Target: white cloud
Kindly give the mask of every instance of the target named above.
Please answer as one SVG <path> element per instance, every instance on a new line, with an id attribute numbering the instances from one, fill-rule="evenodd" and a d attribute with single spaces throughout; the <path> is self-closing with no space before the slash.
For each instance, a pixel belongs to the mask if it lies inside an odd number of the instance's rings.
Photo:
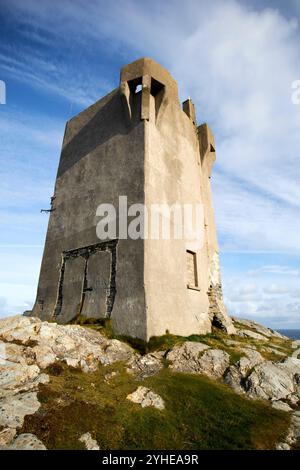
<path id="1" fill-rule="evenodd" d="M 110 86 L 106 81 L 91 75 L 90 71 L 86 68 L 75 74 L 73 67 L 62 64 L 57 59 L 46 60 L 37 53 L 35 49 L 24 52 L 21 55 L 10 49 L 4 53 L 0 54 L 1 68 L 8 76 L 39 89 L 45 93 L 60 96 L 73 103 L 85 107 L 89 106 L 98 99 L 102 95 L 110 91 Z"/>
<path id="2" fill-rule="evenodd" d="M 241 271 L 237 277 L 228 271 L 224 281 L 224 296 L 227 307 L 231 314 L 245 318 L 249 318 L 258 321 L 274 328 L 299 328 L 300 314 L 300 291 L 297 276 L 290 276 L 289 272 L 274 265 L 264 271 L 264 265 L 256 270 L 259 274 L 253 283 L 253 273 L 250 271 Z M 274 272 L 280 272 L 280 275 L 275 274 L 276 279 L 280 278 L 280 281 L 274 283 Z"/>
<path id="3" fill-rule="evenodd" d="M 285 285 L 274 283 L 272 283 L 264 287 L 264 292 L 267 294 L 276 295 L 276 294 L 280 295 L 290 293 L 290 289 Z"/>
<path id="4" fill-rule="evenodd" d="M 291 268 L 290 266 L 272 265 L 266 265 L 258 268 L 254 270 L 249 271 L 248 275 L 254 276 L 258 275 L 262 273 L 267 273 L 277 275 L 296 276 L 300 276 L 300 269 Z"/>

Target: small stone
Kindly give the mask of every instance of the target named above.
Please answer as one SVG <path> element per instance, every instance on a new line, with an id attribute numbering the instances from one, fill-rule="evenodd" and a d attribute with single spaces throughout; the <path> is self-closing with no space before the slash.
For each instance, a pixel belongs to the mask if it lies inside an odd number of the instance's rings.
<path id="1" fill-rule="evenodd" d="M 84 443 L 85 446 L 87 450 L 100 450 L 100 448 L 96 440 L 94 440 L 89 432 L 83 434 L 79 439 L 80 442 Z"/>
<path id="2" fill-rule="evenodd" d="M 157 394 L 150 389 L 142 386 L 139 386 L 136 391 L 126 397 L 129 400 L 135 403 L 140 404 L 143 408 L 146 407 L 153 407 L 159 410 L 161 410 L 165 409 L 165 404 L 163 399 Z"/>

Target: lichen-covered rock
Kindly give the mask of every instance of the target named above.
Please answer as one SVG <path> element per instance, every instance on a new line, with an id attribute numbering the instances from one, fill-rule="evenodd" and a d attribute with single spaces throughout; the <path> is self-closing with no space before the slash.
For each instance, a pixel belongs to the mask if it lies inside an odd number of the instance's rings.
<path id="1" fill-rule="evenodd" d="M 300 375 L 300 360 L 289 356 L 285 361 L 278 363 L 273 363 L 269 361 L 263 363 L 256 366 L 246 381 L 245 387 L 248 395 L 257 398 L 262 398 L 268 400 L 282 400 L 287 399 L 290 401 L 293 396 L 298 402 L 299 398 L 300 388 L 300 383 L 299 379 Z"/>
<path id="2" fill-rule="evenodd" d="M 24 317 L 20 315 L 15 316 L 6 318 L 0 320 L 0 338 L 2 341 L 13 342 L 18 342 L 25 345 L 35 341 L 41 325 L 41 320 L 34 318 L 28 317 Z"/>
<path id="3" fill-rule="evenodd" d="M 224 378 L 224 382 L 232 388 L 235 392 L 240 394 L 245 393 L 242 382 L 243 380 L 243 376 L 239 368 L 235 363 L 234 365 L 232 365 L 228 368 L 226 370 L 223 377 Z"/>
<path id="4" fill-rule="evenodd" d="M 46 450 L 46 448 L 42 442 L 33 434 L 27 433 L 26 433 L 18 435 L 15 439 L 8 447 L 9 450 Z"/>
<path id="5" fill-rule="evenodd" d="M 241 351 L 247 355 L 242 357 L 236 362 L 236 363 L 232 365 L 225 371 L 224 378 L 225 383 L 229 385 L 238 393 L 245 393 L 244 386 L 245 379 L 250 370 L 260 363 L 264 362 L 264 358 L 257 351 L 250 348 L 241 348 Z"/>
<path id="6" fill-rule="evenodd" d="M 165 409 L 165 404 L 163 399 L 157 394 L 150 389 L 142 386 L 139 386 L 136 391 L 128 395 L 126 398 L 134 403 L 140 404 L 142 408 L 147 407 L 153 407 L 159 410 L 161 410 Z"/>
<path id="7" fill-rule="evenodd" d="M 7 427 L 15 429 L 22 426 L 26 415 L 34 414 L 40 407 L 40 403 L 37 397 L 37 392 L 27 392 L 9 396 L 5 398 L 0 401 L 0 427 L 6 428 Z"/>
<path id="8" fill-rule="evenodd" d="M 211 378 L 221 378 L 226 370 L 230 363 L 230 358 L 229 354 L 222 350 L 216 349 L 210 349 L 212 350 L 205 351 L 201 358 L 199 362 L 199 372 Z"/>
<path id="9" fill-rule="evenodd" d="M 241 330 L 237 330 L 237 335 L 242 337 L 245 338 L 249 338 L 261 341 L 269 341 L 269 338 L 259 333 L 257 333 L 251 330 L 243 329 L 239 329 Z"/>
<path id="10" fill-rule="evenodd" d="M 0 398 L 2 398 L 22 391 L 26 391 L 33 390 L 37 389 L 39 383 L 46 383 L 49 379 L 46 374 L 40 374 L 40 370 L 38 366 L 34 365 L 29 366 L 25 364 L 17 363 L 13 363 L 6 360 L 6 364 L 0 365 Z"/>
<path id="11" fill-rule="evenodd" d="M 43 322 L 37 318 L 25 317 L 21 315 L 0 320 L 0 428 L 9 428 L 14 430 L 21 427 L 26 415 L 33 414 L 39 409 L 40 404 L 37 398 L 37 392 L 39 384 L 48 382 L 50 377 L 40 370 L 60 361 L 65 362 L 68 366 L 80 368 L 85 372 L 95 371 L 100 364 L 107 365 L 119 361 L 128 362 L 136 360 L 139 356 L 130 346 L 117 340 L 109 340 L 96 331 L 76 325 L 59 325 L 55 323 Z M 18 440 L 14 445 L 19 447 Z M 2 440 L 6 439 L 4 434 Z"/>
<path id="12" fill-rule="evenodd" d="M 198 361 L 202 354 L 205 350 L 210 349 L 208 345 L 198 342 L 187 341 L 181 344 L 182 345 L 177 345 L 167 353 L 166 359 L 170 364 L 170 368 L 178 371 L 185 372 L 196 372 L 198 365 Z"/>
<path id="13" fill-rule="evenodd" d="M 236 317 L 232 317 L 235 323 L 239 322 L 238 323 L 248 328 L 253 329 L 258 333 L 266 337 L 270 338 L 272 337 L 284 339 L 290 339 L 278 332 L 272 329 L 265 327 L 262 325 L 252 320 L 249 320 Z"/>
<path id="14" fill-rule="evenodd" d="M 14 358 L 14 362 L 23 362 L 28 365 L 35 364 L 41 368 L 45 368 L 57 361 L 65 361 L 70 367 L 81 368 L 84 372 L 95 371 L 100 363 L 106 365 L 119 361 L 127 362 L 139 356 L 129 345 L 114 339 L 110 340 L 106 338 L 98 332 L 78 325 L 59 325 L 55 323 L 42 322 L 36 318 L 19 316 L 21 315 L 0 320 L 0 337 L 9 351 L 9 345 L 15 341 L 27 346 L 26 348 L 15 344 L 11 347 L 11 351 L 10 355 Z"/>
<path id="15" fill-rule="evenodd" d="M 30 348 L 13 343 L 5 342 L 0 340 L 0 366 L 5 364 L 8 361 L 12 363 L 28 364 L 29 365 L 33 364 L 33 360 L 29 358 L 29 354 L 27 358 L 27 352 Z"/>
<path id="16" fill-rule="evenodd" d="M 212 378 L 217 378 L 222 377 L 230 362 L 230 357 L 225 351 L 218 349 L 211 349 L 205 344 L 194 342 L 187 342 L 174 348 L 168 353 L 166 358 L 170 363 L 170 368 L 179 372 L 202 374 Z"/>
<path id="17" fill-rule="evenodd" d="M 115 339 L 111 339 L 113 340 L 108 340 L 104 350 L 105 355 L 102 355 L 100 360 L 102 364 L 107 365 L 120 361 L 125 362 L 131 361 L 140 356 L 134 351 L 132 347 L 127 344 Z"/>
<path id="18" fill-rule="evenodd" d="M 134 373 L 139 379 L 143 379 L 154 375 L 158 373 L 163 367 L 163 363 L 162 361 L 166 351 L 157 351 L 155 352 L 149 353 L 143 356 L 136 358 L 128 364 L 127 372 Z"/>
<path id="19" fill-rule="evenodd" d="M 261 354 L 257 351 L 250 348 L 241 348 L 241 351 L 246 354 L 246 357 L 243 356 L 237 363 L 237 367 L 238 367 L 242 375 L 243 377 L 244 375 L 248 374 L 249 370 L 253 368 L 257 365 L 265 361 L 265 360 Z"/>

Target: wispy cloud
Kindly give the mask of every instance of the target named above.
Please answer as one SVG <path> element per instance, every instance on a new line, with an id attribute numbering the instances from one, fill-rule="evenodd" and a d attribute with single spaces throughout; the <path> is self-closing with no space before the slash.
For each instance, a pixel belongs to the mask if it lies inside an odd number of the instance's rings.
<path id="1" fill-rule="evenodd" d="M 33 87 L 37 88 L 44 93 L 59 96 L 75 104 L 82 106 L 87 106 L 93 103 L 103 95 L 110 90 L 110 84 L 98 77 L 92 75 L 87 68 L 81 71 L 75 71 L 72 65 L 62 63 L 54 58 L 50 61 L 43 58 L 33 48 L 25 52 L 21 53 L 10 50 L 0 53 L 1 67 L 2 71 L 14 79 Z"/>
<path id="2" fill-rule="evenodd" d="M 254 270 L 249 271 L 249 275 L 254 276 L 258 275 L 262 273 L 265 273 L 277 275 L 294 276 L 299 277 L 300 275 L 300 269 L 296 269 L 289 267 L 291 266 L 271 265 L 267 265 L 265 266 L 261 266 L 261 267 Z"/>

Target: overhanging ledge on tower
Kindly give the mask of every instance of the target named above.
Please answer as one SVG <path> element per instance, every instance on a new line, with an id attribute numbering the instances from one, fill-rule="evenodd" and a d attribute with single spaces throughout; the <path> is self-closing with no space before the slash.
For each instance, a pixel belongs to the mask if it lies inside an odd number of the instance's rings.
<path id="1" fill-rule="evenodd" d="M 140 120 L 149 120 L 150 116 L 150 95 L 155 97 L 156 119 L 159 113 L 169 101 L 175 101 L 179 107 L 178 89 L 177 84 L 166 69 L 152 59 L 148 58 L 141 58 L 123 67 L 120 73 L 120 92 L 126 116 L 129 122 L 133 119 L 135 95 L 141 92 Z"/>

